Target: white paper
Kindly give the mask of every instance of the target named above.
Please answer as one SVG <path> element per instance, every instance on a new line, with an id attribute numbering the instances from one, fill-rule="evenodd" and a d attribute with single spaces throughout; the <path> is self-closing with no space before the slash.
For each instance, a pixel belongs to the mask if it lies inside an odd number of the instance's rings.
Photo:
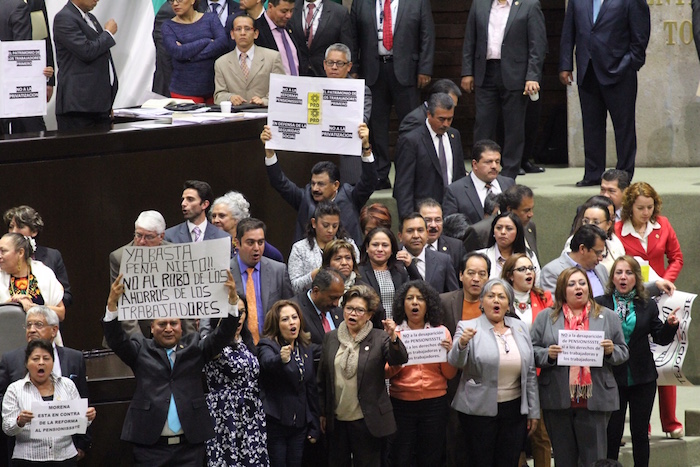
<path id="1" fill-rule="evenodd" d="M 268 121 L 272 134 L 271 140 L 266 143 L 266 149 L 358 156 L 362 154 L 361 143 L 358 133 L 359 124 L 363 122 L 364 106 L 364 80 L 302 77 L 272 74 L 270 78 Z"/>
<path id="2" fill-rule="evenodd" d="M 401 331 L 401 340 L 407 350 L 408 356 L 408 361 L 406 365 L 447 362 L 447 350 L 441 346 L 441 342 L 445 339 L 445 331 L 441 328 L 429 328 L 418 330 L 407 330 Z"/>
<path id="3" fill-rule="evenodd" d="M 0 117 L 8 118 L 46 115 L 46 94 L 47 80 L 43 73 L 46 63 L 46 44 L 44 40 L 38 41 L 5 41 L 0 43 Z"/>
<path id="4" fill-rule="evenodd" d="M 559 330 L 559 338 L 558 345 L 562 347 L 562 351 L 558 356 L 557 361 L 557 365 L 562 366 L 579 366 L 602 367 L 603 363 L 604 350 L 600 343 L 604 338 L 604 331 L 588 331 L 566 330 Z"/>
<path id="5" fill-rule="evenodd" d="M 54 438 L 73 435 L 74 434 L 85 434 L 88 422 L 86 416 L 88 405 L 88 399 L 77 399 L 68 401 L 33 401 L 31 409 L 34 417 L 30 423 L 30 438 L 34 439 L 43 438 Z"/>
<path id="6" fill-rule="evenodd" d="M 671 297 L 664 295 L 658 300 L 659 318 L 663 323 L 674 309 L 681 307 L 675 314 L 679 320 L 679 327 L 675 339 L 671 344 L 664 346 L 657 345 L 650 340 L 650 345 L 658 374 L 657 385 L 671 385 L 690 386 L 694 385 L 683 374 L 683 365 L 690 341 L 689 334 L 691 319 L 691 311 L 693 303 L 697 295 L 676 290 Z"/>
<path id="7" fill-rule="evenodd" d="M 125 290 L 118 304 L 119 320 L 140 320 L 161 319 L 170 317 L 187 319 L 225 317 L 228 313 L 228 291 L 225 286 L 230 260 L 231 239 L 224 238 L 194 243 L 172 244 L 153 247 L 125 247 L 120 269 Z"/>

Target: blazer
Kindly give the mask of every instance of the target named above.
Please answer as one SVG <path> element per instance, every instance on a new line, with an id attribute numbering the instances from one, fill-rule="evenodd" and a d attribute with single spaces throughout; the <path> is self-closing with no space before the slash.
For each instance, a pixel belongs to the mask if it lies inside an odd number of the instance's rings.
<path id="1" fill-rule="evenodd" d="M 471 177 L 468 175 L 450 184 L 445 191 L 442 206 L 444 216 L 459 212 L 465 215 L 470 224 L 475 224 L 484 218 L 484 210 Z M 502 192 L 504 192 L 516 183 L 513 179 L 499 175 L 496 180 L 498 181 Z"/>
<path id="2" fill-rule="evenodd" d="M 306 291 L 303 291 L 293 297 L 291 300 L 297 303 L 301 309 L 304 321 L 304 331 L 310 332 L 311 338 L 311 342 L 319 346 L 323 343 L 323 339 L 326 333 L 323 328 L 321 319 L 318 314 L 314 305 L 309 298 Z M 333 322 L 336 329 L 344 319 L 341 307 L 336 307 L 330 311 Z"/>
<path id="3" fill-rule="evenodd" d="M 260 362 L 260 397 L 262 401 L 265 414 L 287 427 L 308 428 L 307 436 L 318 439 L 320 434 L 318 391 L 312 351 L 297 342 L 300 357 L 303 362 L 303 380 L 300 381 L 300 369 L 293 356 L 287 364 L 282 363 L 280 355 L 281 345 L 268 338 L 262 338 L 258 344 L 258 358 Z"/>
<path id="4" fill-rule="evenodd" d="M 93 14 L 87 13 L 97 31 L 93 30 L 86 22 L 72 2 L 68 2 L 56 15 L 53 24 L 53 35 L 56 48 L 56 59 L 59 71 L 57 75 L 58 85 L 56 100 L 56 114 L 60 115 L 72 112 L 93 113 L 108 113 L 112 107 L 118 88 L 118 81 L 110 50 L 116 43 L 112 36 L 102 28 Z M 112 85 L 110 75 L 110 65 L 114 72 Z"/>
<path id="5" fill-rule="evenodd" d="M 331 0 L 315 1 L 323 6 L 318 21 L 318 25 L 312 39 L 311 46 L 307 46 L 307 40 L 304 7 L 304 0 L 296 0 L 294 12 L 287 26 L 296 44 L 299 62 L 299 74 L 303 76 L 311 76 L 322 77 L 326 76 L 323 64 L 326 50 L 329 46 L 335 43 L 342 43 L 352 48 L 352 34 L 350 16 L 347 8 Z"/>
<path id="6" fill-rule="evenodd" d="M 568 4 L 562 28 L 559 71 L 573 71 L 573 53 L 576 48 L 577 85 L 581 86 L 590 62 L 594 70 L 598 81 L 602 86 L 612 85 L 620 81 L 628 71 L 638 71 L 645 62 L 645 55 L 650 36 L 650 12 L 647 3 L 642 0 L 614 0 L 602 2 L 597 20 L 593 24 L 592 2 L 584 0 L 574 0 Z"/>
<path id="7" fill-rule="evenodd" d="M 381 296 L 380 288 L 372 267 L 369 261 L 358 264 L 358 268 L 361 277 L 369 286 L 373 288 L 378 295 Z M 405 283 L 409 281 L 408 273 L 404 265 L 401 261 L 397 261 L 394 266 L 389 268 L 392 280 L 395 290 L 397 290 Z"/>
<path id="8" fill-rule="evenodd" d="M 32 40 L 32 30 L 30 14 L 30 9 L 27 3 L 22 0 L 3 0 L 0 4 L 0 41 L 7 41 Z"/>
<path id="9" fill-rule="evenodd" d="M 165 230 L 164 240 L 171 243 L 189 243 L 193 242 L 186 221 Z M 209 222 L 207 222 L 204 234 L 204 240 L 223 238 L 230 238 L 229 234 L 221 229 L 220 229 Z"/>
<path id="10" fill-rule="evenodd" d="M 430 2 L 429 0 L 400 1 L 393 33 L 393 59 L 394 73 L 399 83 L 403 86 L 415 87 L 417 83 L 417 74 L 432 76 L 433 72 L 433 62 L 435 43 L 435 32 Z M 376 0 L 357 0 L 352 2 L 351 11 L 352 39 L 353 73 L 358 72 L 366 81 L 366 85 L 373 86 L 378 78 L 380 64 L 378 50 Z"/>
<path id="11" fill-rule="evenodd" d="M 562 253 L 559 258 L 554 259 L 542 267 L 540 277 L 540 287 L 553 293 L 555 292 L 557 280 L 560 274 L 566 269 L 573 267 L 571 260 L 567 253 Z M 605 289 L 609 276 L 607 268 L 602 264 L 600 263 L 594 268 L 594 272 Z"/>
<path id="12" fill-rule="evenodd" d="M 64 289 L 63 300 L 64 305 L 67 307 L 72 304 L 72 294 L 65 265 L 60 251 L 55 249 L 38 245 L 34 254 L 34 258 L 50 268 L 54 273 Z"/>
<path id="13" fill-rule="evenodd" d="M 284 69 L 279 52 L 261 47 L 254 47 L 253 57 L 247 80 L 243 74 L 236 49 L 218 58 L 214 64 L 215 82 L 214 102 L 218 104 L 223 101 L 229 101 L 233 95 L 239 95 L 249 102 L 255 95 L 263 100 L 264 106 L 268 104 L 270 74 L 286 74 Z"/>
<path id="14" fill-rule="evenodd" d="M 470 252 L 480 249 L 487 248 L 491 228 L 493 221 L 493 217 L 487 217 L 474 224 L 469 226 L 466 231 L 464 243 L 465 251 Z M 539 257 L 536 240 L 536 226 L 534 221 L 530 221 L 525 227 L 524 232 L 525 239 L 530 250 L 532 251 Z"/>
<path id="15" fill-rule="evenodd" d="M 502 41 L 500 64 L 502 72 L 503 86 L 510 91 L 523 91 L 526 81 L 542 82 L 542 72 L 547 46 L 547 37 L 545 27 L 545 20 L 538 0 L 521 0 L 511 4 L 510 11 L 506 24 Z M 475 86 L 482 87 L 486 71 L 489 22 L 492 4 L 491 0 L 475 0 L 470 9 L 466 25 L 462 54 L 462 76 L 474 76 Z"/>
<path id="16" fill-rule="evenodd" d="M 359 212 L 374 191 L 377 180 L 377 174 L 375 162 L 362 162 L 361 180 L 354 186 L 346 183 L 340 185 L 334 201 L 341 211 L 340 221 L 357 246 L 362 244 L 364 237 L 359 221 Z M 272 186 L 282 197 L 288 203 L 298 212 L 294 236 L 294 242 L 305 237 L 305 229 L 309 220 L 314 214 L 316 203 L 312 197 L 310 184 L 308 183 L 303 189 L 287 178 L 278 162 L 266 167 L 269 180 Z"/>
<path id="17" fill-rule="evenodd" d="M 45 40 L 46 46 L 46 65 L 55 68 L 55 64 L 53 46 L 53 42 L 51 36 L 51 30 L 48 19 L 48 15 L 45 0 L 27 0 L 27 3 L 30 7 L 32 16 L 41 14 L 46 30 L 46 35 L 40 34 L 41 32 L 32 28 L 32 39 L 37 40 Z M 47 80 L 47 86 L 55 86 L 55 75 Z M 0 15 L 1 18 L 4 15 Z"/>
<path id="18" fill-rule="evenodd" d="M 170 56 L 164 46 L 161 28 L 163 23 L 172 19 L 175 15 L 171 4 L 165 1 L 158 11 L 155 18 L 152 36 L 156 51 L 155 56 L 155 69 L 153 77 L 152 91 L 163 96 L 170 97 L 170 84 L 172 72 L 172 61 Z"/>
<path id="19" fill-rule="evenodd" d="M 425 276 L 424 280 L 436 289 L 438 293 L 442 293 L 457 290 L 459 287 L 451 260 L 448 254 L 425 249 Z"/>
<path id="20" fill-rule="evenodd" d="M 441 252 L 450 256 L 452 264 L 459 281 L 460 264 L 466 253 L 462 242 L 455 238 L 444 235 L 441 235 L 437 241 L 437 251 Z"/>
<path id="21" fill-rule="evenodd" d="M 636 320 L 635 326 L 627 344 L 629 348 L 629 359 L 621 365 L 613 367 L 613 372 L 618 386 L 629 386 L 628 375 L 632 378 L 633 384 L 643 384 L 657 380 L 658 375 L 653 355 L 650 349 L 649 340 L 650 335 L 655 343 L 664 346 L 673 342 L 679 326 L 672 326 L 667 322 L 662 323 L 659 317 L 659 310 L 654 300 L 643 300 L 636 297 L 634 301 Z M 613 297 L 607 294 L 596 298 L 597 303 L 614 311 Z"/>
<path id="22" fill-rule="evenodd" d="M 447 356 L 448 363 L 463 370 L 456 394 L 451 405 L 455 410 L 470 415 L 494 417 L 498 414 L 498 395 L 499 349 L 497 339 L 493 331 L 493 325 L 484 314 L 475 319 L 459 322 L 453 341 L 453 345 Z M 534 358 L 528 328 L 520 319 L 505 316 L 505 323 L 511 330 L 521 358 L 521 399 L 520 414 L 527 415 L 527 419 L 540 419 L 540 407 Z M 478 331 L 462 350 L 459 346 L 459 339 L 466 328 L 473 328 Z"/>
<path id="23" fill-rule="evenodd" d="M 414 129 L 419 127 L 421 124 L 425 124 L 427 117 L 427 102 L 423 102 L 422 104 L 414 109 L 406 115 L 400 123 L 399 130 L 399 135 L 410 131 Z"/>
<path id="24" fill-rule="evenodd" d="M 396 200 L 400 219 L 416 210 L 415 201 L 426 198 L 432 198 L 442 204 L 445 187 L 441 173 L 440 164 L 430 132 L 425 123 L 410 132 L 400 135 L 396 146 L 395 157 L 395 164 L 396 172 L 393 196 Z M 452 180 L 457 181 L 466 175 L 460 132 L 453 128 L 449 128 L 446 133 L 452 152 Z"/>
<path id="25" fill-rule="evenodd" d="M 121 440 L 144 445 L 153 445 L 157 443 L 167 419 L 170 398 L 173 397 L 185 437 L 190 444 L 203 443 L 214 436 L 214 424 L 207 406 L 202 383 L 202 372 L 205 364 L 219 354 L 232 338 L 238 323 L 238 318 L 229 316 L 205 339 L 201 339 L 198 333 L 191 333 L 183 336 L 177 345 L 175 362 L 172 368 L 165 349 L 158 346 L 154 340 L 145 338 L 141 335 L 127 336 L 116 319 L 103 323 L 106 341 L 122 361 L 132 369 L 136 382 L 136 387 L 125 418 L 121 436 Z"/>
<path id="26" fill-rule="evenodd" d="M 373 328 L 364 340 L 359 343 L 358 369 L 356 374 L 357 384 L 357 394 L 364 420 L 368 430 L 373 437 L 380 438 L 390 435 L 396 431 L 396 425 L 393 413 L 393 408 L 387 390 L 384 373 L 386 362 L 391 366 L 405 364 L 408 360 L 407 350 L 401 340 L 397 338 L 396 342 L 392 344 L 386 332 Z M 319 396 L 321 415 L 326 417 L 326 426 L 327 432 L 332 432 L 334 427 L 336 399 L 335 394 L 335 369 L 334 360 L 340 346 L 338 331 L 334 330 L 324 336 L 321 360 L 319 367 Z"/>
<path id="27" fill-rule="evenodd" d="M 635 237 L 631 235 L 622 235 L 623 222 L 617 222 L 615 225 L 615 232 L 624 247 L 626 254 L 633 256 L 637 256 L 648 261 L 650 266 L 663 278 L 672 282 L 675 282 L 683 266 L 683 256 L 677 236 L 668 219 L 663 216 L 657 216 L 657 221 L 662 228 L 652 230 L 648 238 L 647 250 L 644 250 L 639 240 Z M 665 265 L 665 255 L 668 259 L 668 269 Z"/>
<path id="28" fill-rule="evenodd" d="M 552 318 L 552 308 L 548 308 L 538 314 L 530 330 L 536 365 L 541 371 L 538 379 L 539 385 L 540 403 L 542 410 L 562 410 L 571 408 L 571 397 L 569 387 L 569 366 L 561 366 L 549 361 L 548 352 L 549 345 L 558 344 L 558 331 L 564 329 L 564 320 L 562 311 Z M 587 401 L 587 410 L 611 412 L 619 409 L 619 395 L 612 368 L 627 361 L 629 357 L 629 349 L 624 339 L 619 319 L 615 313 L 606 308 L 601 308 L 597 317 L 591 315 L 589 319 L 589 331 L 604 331 L 604 338 L 612 340 L 614 344 L 613 354 L 604 357 L 602 367 L 590 367 L 593 386 L 592 395 Z"/>
<path id="29" fill-rule="evenodd" d="M 253 43 L 258 46 L 273 50 L 278 51 L 278 47 L 271 29 L 266 19 L 267 14 L 265 10 L 260 17 L 254 21 L 255 25 L 259 32 L 258 37 Z M 294 45 L 297 51 L 297 56 L 298 56 L 299 47 L 293 35 L 292 36 L 290 27 L 288 23 L 285 29 L 289 38 Z"/>

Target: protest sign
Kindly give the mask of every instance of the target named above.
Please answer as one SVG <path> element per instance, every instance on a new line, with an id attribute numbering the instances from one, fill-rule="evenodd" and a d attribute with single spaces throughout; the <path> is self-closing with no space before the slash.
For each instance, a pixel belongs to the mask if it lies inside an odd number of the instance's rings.
<path id="1" fill-rule="evenodd" d="M 679 327 L 674 341 L 668 345 L 662 346 L 656 344 L 650 339 L 650 344 L 658 374 L 657 385 L 672 385 L 693 386 L 683 373 L 683 362 L 688 352 L 689 340 L 689 332 L 691 320 L 691 308 L 697 295 L 676 290 L 672 296 L 664 295 L 658 300 L 659 319 L 664 323 L 673 310 L 680 307 L 676 314 L 679 321 Z"/>
<path id="2" fill-rule="evenodd" d="M 405 365 L 446 362 L 447 350 L 441 346 L 441 342 L 445 339 L 445 331 L 441 328 L 429 328 L 418 330 L 407 330 L 401 331 L 401 339 L 407 350 L 408 356 L 408 361 Z"/>
<path id="3" fill-rule="evenodd" d="M 42 71 L 46 65 L 46 41 L 0 41 L 0 117 L 8 118 L 46 115 L 47 101 L 46 103 L 47 80 Z"/>
<path id="4" fill-rule="evenodd" d="M 557 361 L 557 365 L 564 366 L 579 366 L 602 367 L 604 352 L 601 342 L 604 338 L 604 331 L 564 330 L 559 330 L 559 338 L 558 345 L 562 347 L 562 351 L 558 356 Z"/>
<path id="5" fill-rule="evenodd" d="M 88 399 L 77 399 L 66 401 L 33 401 L 31 408 L 33 418 L 30 424 L 30 438 L 34 439 L 41 438 L 53 438 L 73 435 L 74 434 L 85 434 L 88 422 L 86 416 L 88 405 Z"/>
<path id="6" fill-rule="evenodd" d="M 364 115 L 364 80 L 302 77 L 273 74 L 270 77 L 268 120 L 272 135 L 271 140 L 266 143 L 266 149 L 275 149 L 293 151 L 360 156 L 362 152 L 358 129 Z"/>
<path id="7" fill-rule="evenodd" d="M 227 237 L 219 239 L 194 243 L 174 244 L 151 247 L 125 247 L 120 268 L 125 289 L 118 303 L 119 320 L 138 320 L 172 318 L 183 318 L 187 319 L 223 317 L 228 313 L 228 291 L 224 286 L 229 268 L 230 258 L 231 240 Z"/>

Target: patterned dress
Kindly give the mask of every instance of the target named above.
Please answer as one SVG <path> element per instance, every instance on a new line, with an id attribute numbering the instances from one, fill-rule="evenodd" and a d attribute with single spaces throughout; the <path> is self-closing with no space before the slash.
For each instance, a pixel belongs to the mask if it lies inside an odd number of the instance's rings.
<path id="1" fill-rule="evenodd" d="M 267 441 L 265 416 L 260 398 L 258 381 L 260 370 L 258 360 L 242 343 L 226 346 L 219 357 L 205 366 L 206 378 L 210 391 L 207 397 L 208 408 L 215 422 L 215 437 L 207 441 L 206 446 L 207 466 L 249 466 L 253 467 L 268 466 Z"/>

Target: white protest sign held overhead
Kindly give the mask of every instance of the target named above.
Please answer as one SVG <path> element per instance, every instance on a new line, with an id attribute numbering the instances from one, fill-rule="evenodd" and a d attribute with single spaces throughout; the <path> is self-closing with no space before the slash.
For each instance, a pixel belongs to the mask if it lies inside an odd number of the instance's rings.
<path id="1" fill-rule="evenodd" d="M 441 346 L 441 342 L 445 339 L 445 331 L 441 328 L 430 328 L 418 330 L 407 330 L 401 331 L 401 340 L 407 350 L 408 356 L 408 361 L 405 365 L 410 365 L 430 363 L 438 363 L 447 361 L 447 350 Z"/>
<path id="2" fill-rule="evenodd" d="M 47 101 L 46 103 L 47 79 L 43 74 L 43 70 L 46 64 L 46 41 L 0 41 L 0 117 L 8 118 L 46 115 Z"/>
<path id="3" fill-rule="evenodd" d="M 558 345 L 562 347 L 562 351 L 558 356 L 557 361 L 557 365 L 564 366 L 579 366 L 602 367 L 603 363 L 604 350 L 600 343 L 604 338 L 604 331 L 566 330 L 559 330 L 559 338 Z"/>
<path id="4" fill-rule="evenodd" d="M 33 401 L 31 408 L 33 418 L 30 424 L 30 438 L 34 439 L 43 438 L 53 438 L 73 435 L 74 434 L 85 434 L 88 423 L 86 416 L 88 405 L 88 399 L 77 399 L 66 401 Z"/>

